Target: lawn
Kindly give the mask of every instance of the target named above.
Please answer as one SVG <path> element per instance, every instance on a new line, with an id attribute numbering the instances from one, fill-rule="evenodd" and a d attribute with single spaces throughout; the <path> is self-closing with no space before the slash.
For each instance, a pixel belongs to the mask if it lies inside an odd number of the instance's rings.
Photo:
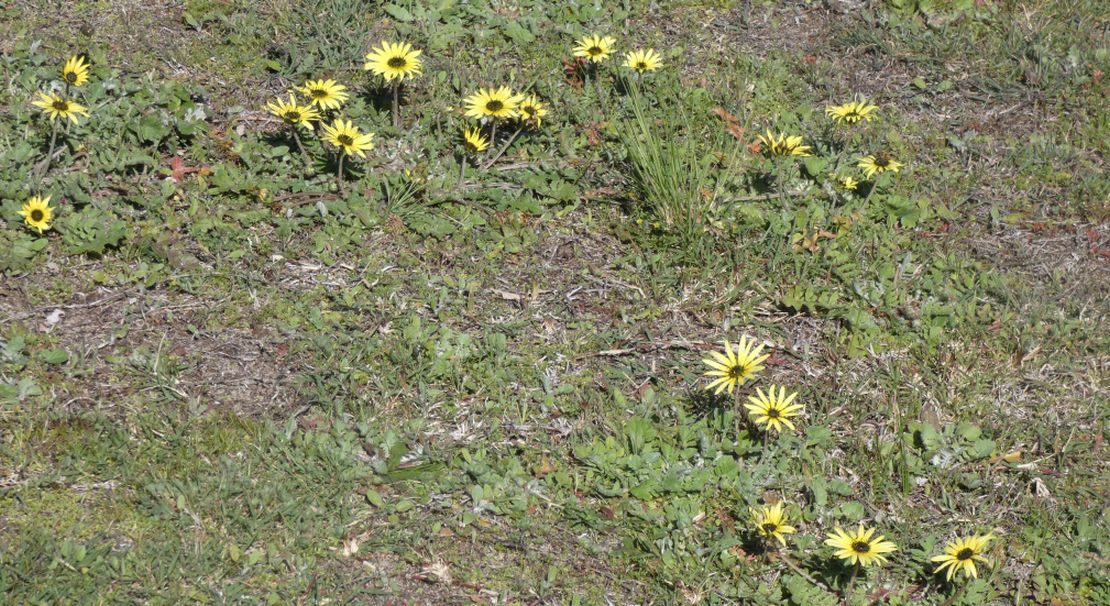
<path id="1" fill-rule="evenodd" d="M 1102 440 L 1110 424 L 1110 103 L 1110 18 L 1100 0 L 579 1 L 36 0 L 0 3 L 0 592 L 10 604 L 411 604 L 1110 605 L 1110 457 Z"/>

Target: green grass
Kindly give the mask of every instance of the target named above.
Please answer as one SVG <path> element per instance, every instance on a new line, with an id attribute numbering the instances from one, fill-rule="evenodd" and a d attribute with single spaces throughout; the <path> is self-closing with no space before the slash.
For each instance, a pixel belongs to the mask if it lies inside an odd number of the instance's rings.
<path id="1" fill-rule="evenodd" d="M 395 2 L 380 8 L 334 0 L 324 3 L 185 2 L 132 10 L 127 3 L 65 2 L 63 20 L 34 3 L 0 9 L 0 418 L 0 590 L 15 603 L 216 603 L 783 604 L 943 604 L 964 581 L 946 585 L 928 560 L 955 536 L 994 532 L 989 559 L 955 604 L 1102 604 L 1110 600 L 1106 506 L 1108 227 L 1107 21 L 1097 2 L 880 2 L 839 14 L 802 3 L 518 4 Z M 267 100 L 310 77 L 335 77 L 355 93 L 343 113 L 377 137 L 368 161 L 351 163 L 342 195 L 335 183 L 336 163 L 315 137 L 305 137 L 311 167 L 262 108 Z M 463 97 L 483 85 L 533 91 L 552 109 L 541 128 L 522 131 L 492 168 L 460 170 Z M 597 88 L 563 74 L 574 37 L 594 30 L 615 35 L 622 51 L 642 44 L 659 50 L 667 66 L 641 83 L 640 104 L 607 63 Z M 94 61 L 91 83 L 74 93 L 94 117 L 64 131 L 47 175 L 38 170 L 52 131 L 29 102 L 74 51 Z M 404 90 L 403 129 L 391 126 L 389 100 L 360 68 L 369 45 L 396 36 L 425 48 L 426 70 Z M 771 346 L 767 369 L 732 398 L 705 393 L 702 360 L 720 341 L 747 334 Z M 855 580 L 823 544 L 826 532 L 863 522 L 900 545 L 888 565 Z M 765 438 L 746 421 L 740 401 L 771 382 L 796 389 L 807 410 L 797 432 Z M 748 507 L 785 500 L 799 574 L 752 536 Z M 823 108 L 861 94 L 880 106 L 879 120 L 850 129 L 831 127 Z M 766 130 L 804 136 L 811 158 L 768 158 L 749 147 Z M 52 196 L 58 219 L 42 237 L 23 226 L 19 206 L 37 192 Z M 856 159 L 884 150 L 907 165 L 898 174 L 863 180 Z M 856 193 L 836 190 L 836 178 L 849 174 L 866 182 Z"/>

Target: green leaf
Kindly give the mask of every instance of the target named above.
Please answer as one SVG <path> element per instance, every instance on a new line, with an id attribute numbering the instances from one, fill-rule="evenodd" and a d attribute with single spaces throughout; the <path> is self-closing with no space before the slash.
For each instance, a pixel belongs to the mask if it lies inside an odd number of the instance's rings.
<path id="1" fill-rule="evenodd" d="M 44 349 L 36 353 L 37 358 L 47 364 L 63 364 L 68 361 L 68 353 L 66 350 L 58 348 Z"/>
<path id="2" fill-rule="evenodd" d="M 816 177 L 824 173 L 828 165 L 828 161 L 822 158 L 812 156 L 804 158 L 804 164 L 807 174 L 812 177 Z"/>
<path id="3" fill-rule="evenodd" d="M 383 7 L 383 10 L 395 19 L 402 22 L 411 22 L 414 18 L 413 14 L 408 10 L 396 4 L 388 4 Z"/>

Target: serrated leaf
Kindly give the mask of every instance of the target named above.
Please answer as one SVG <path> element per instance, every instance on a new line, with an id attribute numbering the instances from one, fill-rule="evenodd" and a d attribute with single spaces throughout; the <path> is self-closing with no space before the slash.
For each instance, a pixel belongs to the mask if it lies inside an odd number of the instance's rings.
<path id="1" fill-rule="evenodd" d="M 68 353 L 66 350 L 58 348 L 52 348 L 37 352 L 36 357 L 45 363 L 50 364 L 64 364 L 68 359 Z"/>
<path id="2" fill-rule="evenodd" d="M 409 22 L 414 19 L 414 15 L 407 9 L 395 4 L 388 4 L 383 7 L 383 10 L 396 20 L 403 22 Z"/>

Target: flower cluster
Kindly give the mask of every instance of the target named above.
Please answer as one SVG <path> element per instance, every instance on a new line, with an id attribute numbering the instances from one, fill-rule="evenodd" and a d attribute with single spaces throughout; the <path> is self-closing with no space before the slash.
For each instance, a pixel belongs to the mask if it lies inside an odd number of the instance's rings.
<path id="1" fill-rule="evenodd" d="M 498 123 L 517 120 L 518 128 L 509 138 L 507 145 L 525 128 L 539 128 L 549 109 L 534 94 L 526 95 L 513 91 L 508 85 L 496 88 L 482 88 L 462 100 L 465 107 L 465 116 L 479 120 L 481 124 L 477 127 L 464 129 L 464 144 L 468 155 L 474 155 L 486 149 L 496 140 Z M 481 132 L 482 125 L 487 125 L 491 128 L 488 137 Z"/>
<path id="2" fill-rule="evenodd" d="M 710 381 L 704 388 L 718 395 L 726 392 L 730 395 L 739 387 L 756 376 L 762 370 L 769 355 L 764 353 L 765 346 L 744 335 L 735 346 L 726 340 L 723 351 L 714 351 L 702 362 L 710 368 L 704 374 Z M 875 528 L 859 524 L 857 528 L 848 530 L 838 527 L 827 533 L 824 544 L 833 549 L 833 556 L 852 566 L 865 567 L 886 564 L 888 556 L 899 548 Z M 791 419 L 803 414 L 803 406 L 794 403 L 798 393 L 787 394 L 786 387 L 770 385 L 766 392 L 757 386 L 755 395 L 749 395 L 745 406 L 754 424 L 767 432 L 773 429 L 778 432 L 797 429 Z M 977 577 L 976 563 L 986 563 L 984 552 L 992 536 L 988 534 L 956 539 L 945 547 L 943 554 L 933 557 L 931 561 L 941 563 L 934 572 L 946 574 L 950 582 L 960 569 L 969 577 Z M 784 503 L 779 502 L 749 509 L 752 533 L 765 541 L 777 541 L 782 548 L 788 548 L 787 535 L 795 534 L 798 530 L 790 524 Z M 787 553 L 780 553 L 794 567 Z"/>
<path id="3" fill-rule="evenodd" d="M 56 89 L 46 92 L 38 91 L 38 99 L 32 101 L 32 105 L 38 108 L 48 117 L 51 124 L 51 139 L 45 160 L 43 174 L 48 170 L 53 156 L 58 134 L 57 123 L 58 118 L 73 124 L 79 124 L 79 117 L 88 118 L 90 114 L 86 107 L 76 102 L 70 95 L 71 89 L 80 88 L 89 82 L 91 65 L 85 56 L 74 55 L 67 60 L 59 72 L 61 84 L 60 92 Z M 41 234 L 50 229 L 55 209 L 49 206 L 51 196 L 36 195 L 29 198 L 18 213 L 23 217 L 25 225 Z"/>
<path id="4" fill-rule="evenodd" d="M 337 114 L 349 98 L 347 87 L 331 79 L 307 80 L 303 85 L 290 92 L 287 98 L 277 98 L 266 105 L 266 109 L 291 129 L 298 146 L 302 146 L 298 130 L 316 132 L 318 125 L 320 138 L 334 147 L 344 156 L 357 155 L 362 158 L 366 157 L 365 152 L 373 148 L 373 133 L 362 133 L 359 128 L 350 121 L 336 115 L 330 124 L 325 124 L 325 116 Z M 297 96 L 298 92 L 304 98 L 303 103 Z"/>
<path id="5" fill-rule="evenodd" d="M 71 88 L 79 88 L 88 82 L 90 65 L 85 57 L 74 55 L 66 62 L 60 73 L 62 84 L 62 92 L 38 92 L 39 99 L 31 103 L 40 108 L 49 118 L 53 123 L 56 118 L 68 119 L 74 124 L 80 123 L 78 116 L 90 117 L 87 108 L 73 100 L 69 95 Z"/>
<path id="6" fill-rule="evenodd" d="M 614 53 L 616 45 L 616 39 L 609 35 L 591 34 L 578 39 L 573 49 L 573 56 L 580 58 L 592 64 L 597 65 L 607 60 Z M 663 65 L 661 57 L 653 48 L 635 50 L 625 53 L 622 66 L 640 75 L 660 69 Z"/>
<path id="7" fill-rule="evenodd" d="M 825 113 L 838 125 L 853 125 L 863 122 L 870 122 L 878 111 L 878 107 L 864 99 L 858 99 L 840 105 L 830 106 L 825 109 Z M 870 179 L 877 174 L 885 172 L 898 172 L 905 165 L 893 159 L 886 153 L 881 153 L 862 156 L 857 162 L 857 167 L 864 171 L 865 178 Z M 851 176 L 844 176 L 838 179 L 838 187 L 845 191 L 853 191 L 857 189 L 859 183 Z"/>
<path id="8" fill-rule="evenodd" d="M 771 157 L 812 156 L 812 146 L 803 144 L 803 136 L 779 132 L 777 136 L 769 129 L 765 134 L 757 135 L 758 150 Z M 825 109 L 825 114 L 838 125 L 854 125 L 872 121 L 880 108 L 864 99 L 859 99 L 839 105 L 830 106 Z M 856 162 L 856 167 L 862 170 L 866 179 L 872 179 L 875 175 L 887 172 L 897 173 L 905 165 L 885 153 L 863 155 Z M 841 175 L 836 178 L 836 187 L 845 192 L 855 192 L 860 184 L 852 175 Z"/>

